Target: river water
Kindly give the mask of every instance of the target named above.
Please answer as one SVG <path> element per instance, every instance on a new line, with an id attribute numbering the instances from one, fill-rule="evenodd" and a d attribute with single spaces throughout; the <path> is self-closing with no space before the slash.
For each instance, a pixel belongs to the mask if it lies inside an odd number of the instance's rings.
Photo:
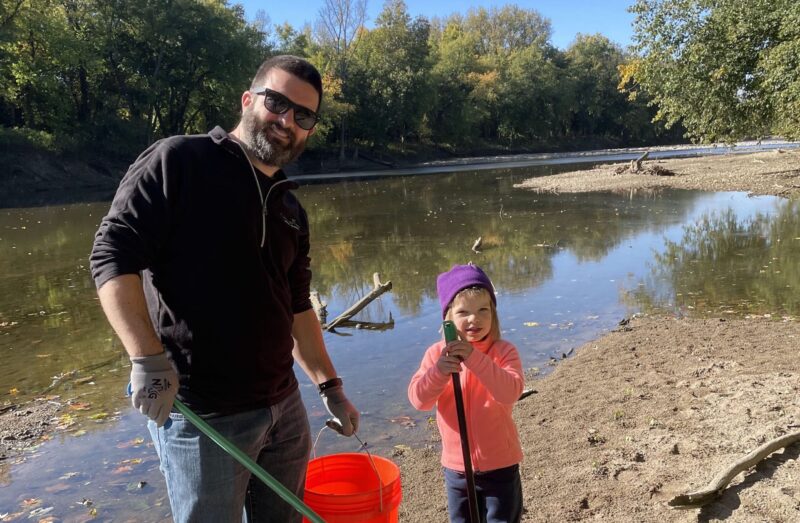
<path id="1" fill-rule="evenodd" d="M 363 413 L 360 435 L 374 452 L 388 456 L 404 446 L 429 444 L 432 413 L 415 412 L 408 403 L 405 389 L 427 346 L 439 338 L 440 313 L 435 294 L 435 276 L 456 263 L 476 262 L 486 270 L 497 288 L 499 313 L 504 337 L 516 344 L 530 373 L 546 373 L 553 361 L 617 326 L 619 321 L 637 312 L 658 309 L 677 315 L 797 315 L 799 311 L 800 207 L 797 202 L 733 193 L 670 191 L 617 194 L 545 195 L 512 188 L 526 178 L 576 168 L 555 164 L 493 168 L 424 175 L 303 185 L 297 192 L 309 212 L 312 232 L 312 286 L 326 303 L 330 320 L 371 290 L 374 272 L 394 287 L 357 316 L 365 328 L 343 328 L 324 337 L 350 398 Z M 54 422 L 58 427 L 52 438 L 17 458 L 0 462 L 0 520 L 54 517 L 56 521 L 170 521 L 164 485 L 142 416 L 133 411 L 123 393 L 129 370 L 128 361 L 101 313 L 86 262 L 94 233 L 110 202 L 92 203 L 0 211 L 0 402 L 10 404 L 41 396 L 70 405 Z M 308 379 L 298 372 L 313 432 L 322 429 L 326 413 Z M 324 430 L 317 441 L 316 454 L 358 450 L 357 443 Z M 470 250 L 477 237 L 483 238 L 481 253 Z"/>

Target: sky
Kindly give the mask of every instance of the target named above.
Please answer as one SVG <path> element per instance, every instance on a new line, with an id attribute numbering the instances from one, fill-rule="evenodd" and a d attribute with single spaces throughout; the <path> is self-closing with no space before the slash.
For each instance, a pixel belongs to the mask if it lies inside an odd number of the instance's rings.
<path id="1" fill-rule="evenodd" d="M 455 12 L 466 13 L 471 7 L 501 7 L 508 4 L 515 4 L 522 8 L 535 10 L 551 21 L 553 45 L 565 50 L 579 33 L 588 34 L 601 33 L 624 48 L 631 44 L 633 15 L 626 10 L 635 0 L 511 0 L 507 1 L 485 0 L 458 1 L 454 0 L 405 0 L 409 13 L 412 17 L 423 16 L 429 19 L 435 17 L 445 17 Z M 316 20 L 324 0 L 230 0 L 231 5 L 237 3 L 243 5 L 247 19 L 252 20 L 258 10 L 264 10 L 269 16 L 273 25 L 288 22 L 297 29 Z M 367 27 L 372 27 L 384 4 L 383 0 L 367 0 L 368 10 Z"/>

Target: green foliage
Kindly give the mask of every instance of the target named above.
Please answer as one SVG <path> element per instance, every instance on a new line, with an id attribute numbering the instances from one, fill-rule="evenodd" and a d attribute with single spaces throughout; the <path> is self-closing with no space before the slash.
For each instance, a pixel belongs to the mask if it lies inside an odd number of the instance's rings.
<path id="1" fill-rule="evenodd" d="M 20 4 L 14 15 L 5 22 L 13 36 L 0 41 L 0 106 L 7 108 L 2 123 L 44 130 L 85 143 L 99 142 L 98 148 L 112 151 L 121 146 L 136 150 L 155 138 L 171 134 L 204 131 L 218 122 L 231 124 L 238 106 L 238 98 L 265 53 L 262 34 L 245 22 L 241 8 L 230 8 L 221 0 L 144 0 L 140 2 L 101 0 L 64 1 L 33 0 Z M 3 0 L 3 13 L 11 12 L 10 0 Z"/>
<path id="2" fill-rule="evenodd" d="M 419 18 L 412 21 L 402 0 L 389 0 L 376 21 L 376 29 L 362 33 L 354 55 L 348 94 L 358 109 L 353 125 L 355 137 L 364 142 L 402 142 L 419 132 L 422 119 L 428 108 L 430 99 L 428 48 L 429 25 L 427 21 Z"/>
<path id="3" fill-rule="evenodd" d="M 658 107 L 656 117 L 671 125 L 681 121 L 691 138 L 702 141 L 732 141 L 748 137 L 758 138 L 778 131 L 789 139 L 800 136 L 797 114 L 800 101 L 800 69 L 797 58 L 800 47 L 800 3 L 792 0 L 638 0 L 631 10 L 635 15 L 635 49 L 640 56 L 631 75 L 636 80 L 626 85 L 630 93 L 644 90 Z"/>
<path id="4" fill-rule="evenodd" d="M 25 128 L 12 128 L 0 127 L 0 150 L 6 148 L 10 150 L 41 149 L 57 153 L 62 151 L 51 133 L 44 131 L 38 131 Z"/>
<path id="5" fill-rule="evenodd" d="M 325 92 L 321 121 L 309 146 L 339 149 L 343 158 L 347 147 L 379 147 L 394 150 L 437 145 L 452 150 L 500 146 L 527 149 L 609 144 L 637 144 L 660 139 L 659 126 L 649 123 L 654 111 L 645 105 L 657 97 L 629 100 L 615 90 L 622 74 L 623 82 L 642 88 L 639 74 L 648 64 L 631 60 L 614 44 L 601 35 L 581 36 L 565 52 L 552 47 L 550 22 L 536 11 L 512 5 L 474 9 L 442 19 L 412 18 L 403 0 L 387 0 L 373 28 L 364 27 L 365 0 L 347 0 L 326 3 L 314 24 L 298 30 L 288 24 L 272 25 L 263 10 L 247 23 L 242 7 L 224 0 L 0 0 L 0 125 L 4 128 L 30 129 L 31 136 L 48 137 L 62 150 L 81 150 L 129 158 L 153 140 L 172 134 L 205 132 L 215 125 L 233 127 L 240 111 L 240 96 L 263 58 L 277 53 L 305 56 L 323 72 Z M 794 111 L 773 112 L 775 128 L 791 129 L 797 126 L 800 84 L 793 77 L 797 68 L 797 26 L 767 18 L 777 40 L 757 61 L 765 72 L 757 81 L 777 92 L 769 104 L 753 105 L 759 110 L 779 104 Z M 15 134 L 0 135 L 6 145 L 13 143 Z"/>

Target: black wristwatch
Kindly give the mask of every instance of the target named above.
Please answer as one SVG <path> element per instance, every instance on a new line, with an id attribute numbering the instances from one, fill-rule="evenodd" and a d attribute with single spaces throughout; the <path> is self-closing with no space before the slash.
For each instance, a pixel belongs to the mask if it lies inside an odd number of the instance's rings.
<path id="1" fill-rule="evenodd" d="M 320 394 L 321 394 L 328 389 L 338 386 L 341 386 L 343 383 L 341 378 L 336 377 L 323 382 L 318 385 L 318 390 Z"/>

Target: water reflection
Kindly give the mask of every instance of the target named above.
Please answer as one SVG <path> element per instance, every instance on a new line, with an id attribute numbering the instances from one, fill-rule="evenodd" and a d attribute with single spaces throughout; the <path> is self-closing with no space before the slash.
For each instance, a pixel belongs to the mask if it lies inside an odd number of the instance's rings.
<path id="1" fill-rule="evenodd" d="M 686 225 L 679 241 L 668 241 L 664 252 L 654 256 L 651 278 L 631 296 L 643 309 L 662 308 L 674 309 L 684 314 L 714 315 L 742 313 L 797 316 L 800 311 L 800 267 L 797 262 L 800 257 L 800 201 L 777 202 L 774 214 L 758 214 L 742 218 L 731 208 L 705 214 L 696 222 Z"/>
<path id="2" fill-rule="evenodd" d="M 628 196 L 607 194 L 579 195 L 534 194 L 513 188 L 513 184 L 532 175 L 530 170 L 498 170 L 487 173 L 469 173 L 375 181 L 345 182 L 339 185 L 303 187 L 300 194 L 310 205 L 309 213 L 312 224 L 312 258 L 315 287 L 325 298 L 351 300 L 368 292 L 372 273 L 377 271 L 394 282 L 393 297 L 395 305 L 405 314 L 418 313 L 422 303 L 434 297 L 436 274 L 455 264 L 471 260 L 484 266 L 497 286 L 512 291 L 532 288 L 553 276 L 552 260 L 560 251 L 567 251 L 581 261 L 599 260 L 626 238 L 643 230 L 657 229 L 680 220 L 697 196 L 687 192 L 676 192 L 665 198 L 654 195 L 632 198 Z M 484 240 L 481 253 L 472 252 L 471 247 L 478 236 Z"/>
<path id="3" fill-rule="evenodd" d="M 732 307 L 748 313 L 755 302 L 772 311 L 796 312 L 798 298 L 789 291 L 797 286 L 798 206 L 768 198 L 748 198 L 744 195 L 670 191 L 657 194 L 615 195 L 610 194 L 544 195 L 512 188 L 529 176 L 553 173 L 558 167 L 492 170 L 303 186 L 298 192 L 308 210 L 312 229 L 313 289 L 319 292 L 332 319 L 372 289 L 375 271 L 394 288 L 357 315 L 356 320 L 378 323 L 394 321 L 394 328 L 383 330 L 340 329 L 346 336 L 325 333 L 325 340 L 350 397 L 363 413 L 361 435 L 378 454 L 390 455 L 396 445 L 415 445 L 428 441 L 428 413 L 413 412 L 406 398 L 406 386 L 426 347 L 439 337 L 440 311 L 435 295 L 435 275 L 455 264 L 471 260 L 483 266 L 496 284 L 504 336 L 518 346 L 525 366 L 546 368 L 546 361 L 598 336 L 638 308 L 681 306 L 686 313 Z M 87 260 L 93 234 L 109 202 L 58 207 L 4 210 L 0 216 L 0 402 L 10 404 L 46 394 L 66 406 L 53 439 L 11 463 L 0 461 L 0 514 L 25 510 L 25 499 L 36 498 L 60 518 L 84 519 L 90 509 L 75 502 L 89 497 L 104 519 L 159 520 L 168 516 L 163 481 L 141 415 L 133 412 L 122 392 L 129 370 L 127 359 L 102 315 L 88 271 Z M 312 384 L 300 374 L 301 388 L 313 430 L 321 428 L 327 415 Z M 356 443 L 324 431 L 317 445 L 317 453 L 357 450 Z M 480 253 L 470 250 L 477 237 L 484 239 Z"/>

